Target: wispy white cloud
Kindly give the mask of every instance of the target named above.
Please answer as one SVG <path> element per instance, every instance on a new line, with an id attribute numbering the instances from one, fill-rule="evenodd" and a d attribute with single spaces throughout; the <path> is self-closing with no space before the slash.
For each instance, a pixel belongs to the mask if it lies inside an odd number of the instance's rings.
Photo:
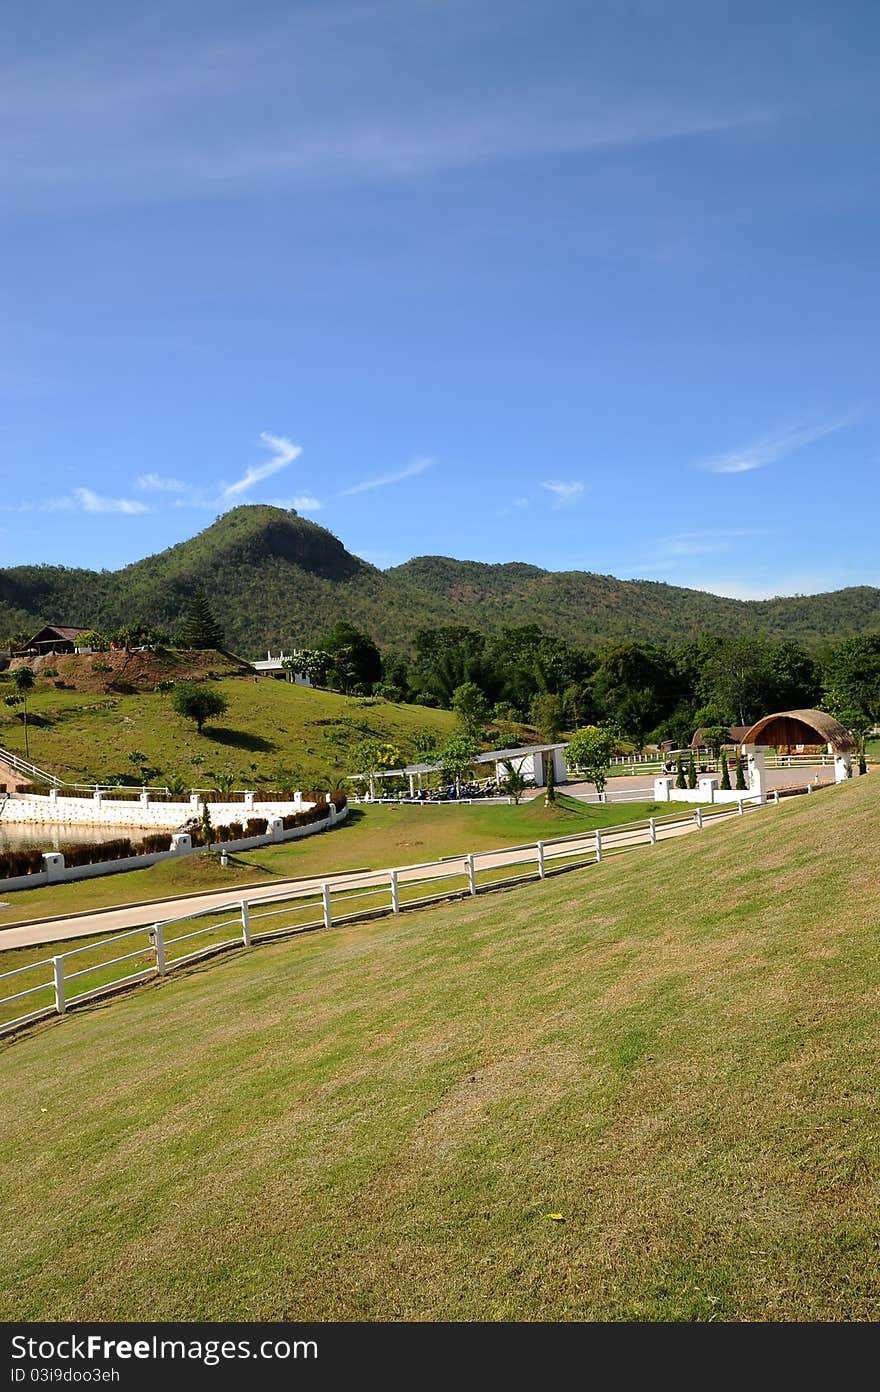
<path id="1" fill-rule="evenodd" d="M 272 499 L 270 505 L 285 509 L 292 509 L 301 513 L 311 513 L 321 510 L 324 505 L 319 498 L 309 495 L 303 495 L 285 499 Z"/>
<path id="2" fill-rule="evenodd" d="M 69 494 L 52 497 L 37 502 L 27 501 L 18 504 L 4 505 L 2 510 L 21 513 L 30 512 L 83 511 L 90 513 L 111 513 L 129 515 L 139 515 L 153 510 L 142 501 L 133 499 L 104 497 L 85 487 L 77 487 Z"/>
<path id="3" fill-rule="evenodd" d="M 661 538 L 657 542 L 656 551 L 658 555 L 669 558 L 695 556 L 726 552 L 730 551 L 734 541 L 756 535 L 755 529 L 735 529 L 719 531 L 699 531 L 682 533 Z"/>
<path id="4" fill-rule="evenodd" d="M 853 416 L 848 416 L 834 420 L 785 428 L 766 435 L 739 449 L 707 457 L 700 461 L 700 466 L 711 472 L 721 474 L 734 474 L 752 471 L 773 464 L 781 459 L 806 447 L 822 438 L 845 428 L 853 423 Z"/>
<path id="5" fill-rule="evenodd" d="M 165 478 L 155 473 L 147 473 L 139 476 L 136 481 L 136 486 L 140 491 L 157 492 L 165 492 L 179 494 L 189 491 L 190 485 L 180 480 L 172 478 Z"/>
<path id="6" fill-rule="evenodd" d="M 223 498 L 228 499 L 246 494 L 253 485 L 274 475 L 286 467 L 302 454 L 302 448 L 285 437 L 278 436 L 261 431 L 260 440 L 265 447 L 274 451 L 272 457 L 262 465 L 251 466 L 241 478 L 223 489 Z"/>
<path id="7" fill-rule="evenodd" d="M 558 482 L 541 482 L 540 487 L 551 493 L 554 498 L 554 508 L 558 509 L 574 505 L 586 492 L 586 486 L 582 481 Z"/>
<path id="8" fill-rule="evenodd" d="M 432 466 L 432 460 L 428 458 L 420 458 L 404 468 L 394 473 L 367 480 L 341 491 L 337 496 L 343 497 L 356 495 L 364 492 L 394 484 L 422 474 Z"/>
<path id="9" fill-rule="evenodd" d="M 474 29 L 471 13 L 466 26 L 443 18 L 448 6 L 410 4 L 386 5 L 378 23 L 375 5 L 350 6 L 332 23 L 333 6 L 290 7 L 290 15 L 275 23 L 252 19 L 245 31 L 213 25 L 209 36 L 160 38 L 147 21 L 105 28 L 100 37 L 46 45 L 38 57 L 13 52 L 0 71 L 0 124 L 10 134 L 4 195 L 22 200 L 132 200 L 221 196 L 247 188 L 397 179 L 513 159 L 643 146 L 684 137 L 701 137 L 766 122 L 774 116 L 763 96 L 740 95 L 742 87 L 710 92 L 697 79 L 671 94 L 620 77 L 613 83 L 597 64 L 585 75 L 583 58 L 557 72 L 551 85 L 537 76 L 522 82 L 507 77 L 503 59 L 471 78 L 459 60 L 459 34 Z M 422 26 L 423 42 L 406 46 L 411 62 L 400 68 L 398 36 L 411 39 L 413 23 Z M 435 80 L 438 51 L 461 79 L 450 86 Z M 496 39 L 504 40 L 504 6 L 500 6 Z"/>

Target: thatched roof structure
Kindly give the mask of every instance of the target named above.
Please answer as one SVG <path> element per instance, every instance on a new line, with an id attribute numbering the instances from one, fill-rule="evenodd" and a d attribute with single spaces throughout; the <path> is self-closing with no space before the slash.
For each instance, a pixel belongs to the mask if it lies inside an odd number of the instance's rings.
<path id="1" fill-rule="evenodd" d="M 833 753 L 854 753 L 857 747 L 854 737 L 838 720 L 826 712 L 807 709 L 775 713 L 764 717 L 753 725 L 743 737 L 742 743 L 747 744 L 791 748 L 798 745 L 828 745 Z"/>

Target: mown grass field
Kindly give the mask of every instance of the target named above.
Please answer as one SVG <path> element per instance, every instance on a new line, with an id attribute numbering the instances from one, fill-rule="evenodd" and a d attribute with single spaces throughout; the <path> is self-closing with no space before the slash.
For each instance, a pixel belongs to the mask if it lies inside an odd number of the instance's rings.
<path id="1" fill-rule="evenodd" d="M 493 805 L 382 806 L 365 804 L 351 807 L 347 819 L 334 830 L 297 841 L 230 856 L 229 866 L 221 868 L 218 857 L 203 854 L 162 862 L 149 868 L 96 879 L 6 893 L 0 907 L 0 929 L 16 922 L 228 887 L 231 893 L 237 886 L 362 869 L 376 869 L 429 861 L 474 850 L 488 850 L 669 813 L 668 804 L 621 804 L 589 805 L 561 795 L 556 806 L 546 808 L 543 797 L 517 806 Z M 0 930 L 0 953 L 4 945 Z"/>
<path id="2" fill-rule="evenodd" d="M 375 698 L 353 698 L 265 678 L 231 677 L 210 684 L 229 701 L 229 710 L 198 734 L 193 724 L 174 713 L 166 696 L 152 692 L 122 695 L 56 690 L 42 683 L 29 698 L 31 761 L 69 781 L 108 783 L 119 774 L 135 782 L 141 777 L 128 758 L 136 750 L 155 772 L 149 781 L 161 784 L 177 773 L 191 786 L 210 786 L 211 774 L 232 774 L 239 788 L 272 781 L 286 771 L 305 788 L 349 774 L 348 750 L 360 740 L 375 737 L 398 746 L 408 758 L 413 752 L 416 731 L 430 731 L 443 742 L 457 726 L 452 713 L 419 706 L 399 705 Z M 0 708 L 0 745 L 23 756 L 25 749 L 24 730 L 20 714 Z"/>
<path id="3" fill-rule="evenodd" d="M 0 1316 L 16 1319 L 331 1319 L 876 1320 L 880 1295 L 880 1011 L 878 791 L 874 776 L 716 829 L 523 889 L 239 953 L 36 1031 L 3 1047 L 0 1230 L 5 1264 Z"/>

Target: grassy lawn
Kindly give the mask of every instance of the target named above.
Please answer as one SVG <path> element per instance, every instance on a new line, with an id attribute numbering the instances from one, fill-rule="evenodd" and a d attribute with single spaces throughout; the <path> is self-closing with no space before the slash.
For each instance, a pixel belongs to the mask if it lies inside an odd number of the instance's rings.
<path id="1" fill-rule="evenodd" d="M 4 894 L 0 914 L 0 929 L 18 921 L 70 913 L 176 895 L 260 882 L 417 863 L 472 850 L 493 849 L 580 830 L 617 824 L 667 812 L 668 804 L 624 804 L 588 805 L 561 795 L 557 807 L 545 808 L 543 798 L 519 805 L 352 806 L 347 820 L 332 832 L 231 857 L 225 870 L 214 857 L 200 855 L 162 862 L 150 868 L 101 878 Z"/>
<path id="2" fill-rule="evenodd" d="M 767 813 L 539 885 L 240 953 L 36 1031 L 3 1047 L 0 1227 L 5 1270 L 0 1317 L 31 1319 L 876 1320 L 880 1293 L 880 1012 L 878 792 L 872 777 Z"/>
<path id="3" fill-rule="evenodd" d="M 258 780 L 271 781 L 282 770 L 291 771 L 306 789 L 318 780 L 350 773 L 346 752 L 360 740 L 374 736 L 397 745 L 408 758 L 414 751 L 414 733 L 428 729 L 443 741 L 457 728 L 452 713 L 418 706 L 397 705 L 383 700 L 352 698 L 268 679 L 228 678 L 211 685 L 229 701 L 229 711 L 200 736 L 191 723 L 174 714 L 167 697 L 153 692 L 112 696 L 40 687 L 30 698 L 30 760 L 69 781 L 109 782 L 114 775 L 133 776 L 129 753 L 139 750 L 157 772 L 150 781 L 160 783 L 177 773 L 193 786 L 210 785 L 209 773 L 230 773 L 238 786 L 251 787 Z M 24 755 L 24 729 L 19 717 L 0 708 L 0 746 Z"/>

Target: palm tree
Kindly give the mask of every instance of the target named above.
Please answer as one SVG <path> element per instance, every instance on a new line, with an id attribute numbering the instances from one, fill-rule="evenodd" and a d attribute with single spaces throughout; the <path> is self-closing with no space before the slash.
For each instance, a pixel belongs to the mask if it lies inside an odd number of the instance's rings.
<path id="1" fill-rule="evenodd" d="M 521 765 L 514 765 L 512 761 L 505 759 L 503 766 L 505 773 L 504 785 L 507 791 L 514 799 L 514 803 L 518 805 L 526 786 L 526 778 L 522 771 Z"/>
<path id="2" fill-rule="evenodd" d="M 26 757 L 29 761 L 29 739 L 27 693 L 35 687 L 35 678 L 33 670 L 28 667 L 22 667 L 13 672 L 12 679 L 17 692 L 23 701 L 24 713 L 25 748 Z"/>

